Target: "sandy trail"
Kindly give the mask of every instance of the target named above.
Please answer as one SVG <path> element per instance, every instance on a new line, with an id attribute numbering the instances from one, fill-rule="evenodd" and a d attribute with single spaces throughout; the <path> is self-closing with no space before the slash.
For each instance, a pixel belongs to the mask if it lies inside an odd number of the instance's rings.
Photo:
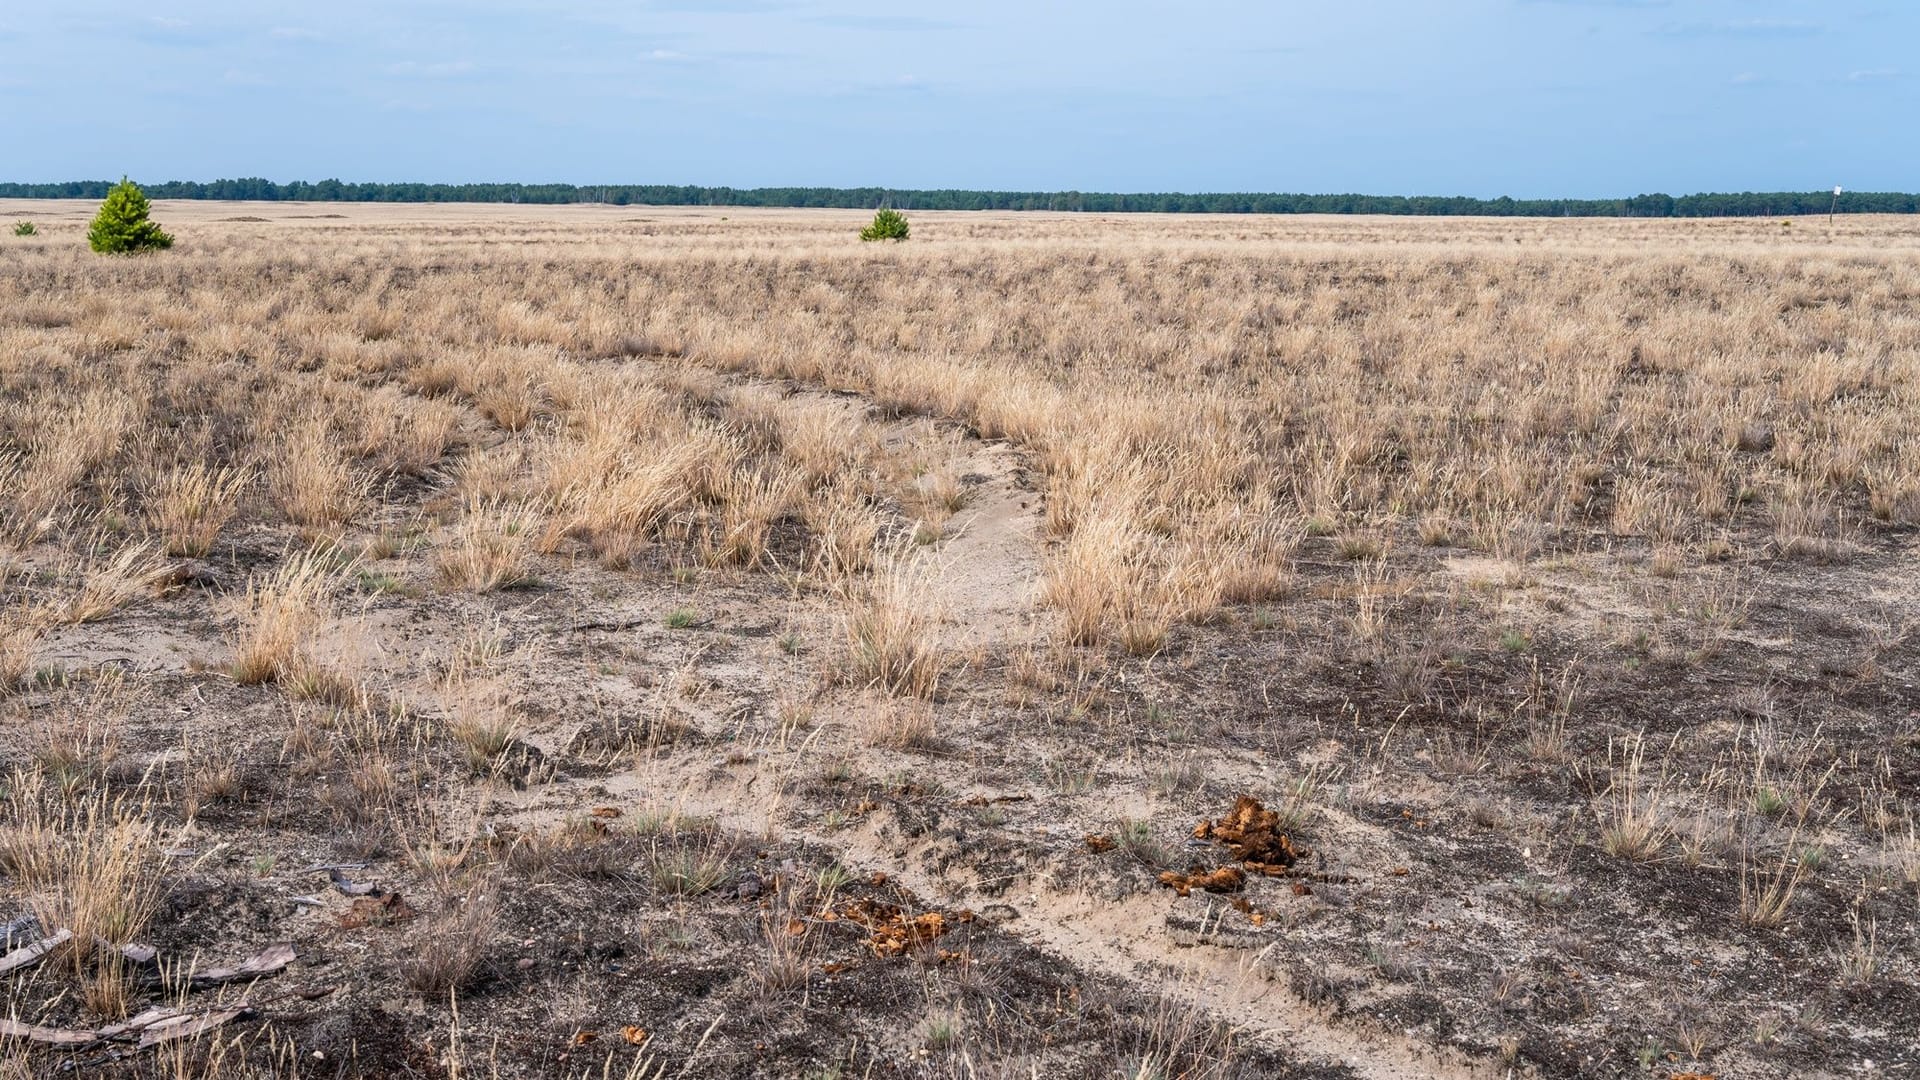
<path id="1" fill-rule="evenodd" d="M 969 440 L 961 468 L 969 493 L 968 505 L 956 514 L 935 557 L 937 570 L 930 583 L 948 626 L 949 645 L 1000 647 L 1030 644 L 1039 637 L 1040 625 L 1036 610 L 1042 571 L 1040 540 L 1040 496 L 1025 486 L 1023 462 L 1018 451 L 1008 444 Z"/>

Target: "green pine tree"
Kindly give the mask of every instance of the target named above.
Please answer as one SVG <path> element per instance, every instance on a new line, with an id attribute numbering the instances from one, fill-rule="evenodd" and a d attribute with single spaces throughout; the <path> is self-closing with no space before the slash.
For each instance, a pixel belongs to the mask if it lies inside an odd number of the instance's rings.
<path id="1" fill-rule="evenodd" d="M 889 208 L 877 210 L 871 225 L 860 231 L 860 238 L 864 241 L 889 240 L 908 240 L 910 228 L 906 217 L 897 211 Z"/>
<path id="2" fill-rule="evenodd" d="M 104 253 L 128 253 L 169 248 L 173 242 L 173 237 L 161 230 L 157 224 L 149 220 L 150 203 L 139 187 L 124 177 L 122 181 L 111 189 L 91 224 L 88 234 L 89 244 L 94 251 Z"/>

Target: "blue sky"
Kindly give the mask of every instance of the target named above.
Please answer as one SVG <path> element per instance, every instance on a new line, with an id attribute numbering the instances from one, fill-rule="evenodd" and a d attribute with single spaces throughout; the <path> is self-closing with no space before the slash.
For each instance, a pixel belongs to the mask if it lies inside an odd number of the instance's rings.
<path id="1" fill-rule="evenodd" d="M 844 0 L 336 0 L 318 3 L 105 0 L 83 6 L 21 0 L 0 7 L 0 180 L 43 181 L 128 175 L 151 180 L 257 175 L 277 179 L 621 182 L 1112 190 L 1254 190 L 1593 197 L 1652 191 L 1920 188 L 1920 4 L 1909 0 L 1227 0 L 1062 2 L 993 0 L 938 6 Z"/>

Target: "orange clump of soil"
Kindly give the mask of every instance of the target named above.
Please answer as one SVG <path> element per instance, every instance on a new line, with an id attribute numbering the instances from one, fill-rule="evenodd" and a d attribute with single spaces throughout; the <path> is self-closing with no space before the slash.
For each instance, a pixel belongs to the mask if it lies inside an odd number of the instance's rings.
<path id="1" fill-rule="evenodd" d="M 1161 873 L 1158 878 L 1160 882 L 1174 889 L 1181 896 L 1188 896 L 1195 887 L 1208 892 L 1221 893 L 1237 891 L 1244 885 L 1245 875 L 1238 867 L 1224 866 L 1209 872 L 1196 872 L 1184 874 L 1171 871 Z"/>
<path id="2" fill-rule="evenodd" d="M 900 956 L 943 935 L 955 925 L 972 921 L 972 912 L 963 910 L 949 915 L 935 910 L 908 917 L 899 906 L 872 900 L 859 900 L 847 905 L 838 912 L 825 912 L 823 919 L 842 919 L 865 928 L 869 933 L 867 944 L 878 957 Z"/>
<path id="3" fill-rule="evenodd" d="M 1214 821 L 1202 821 L 1194 831 L 1194 837 L 1214 840 L 1226 846 L 1235 859 L 1253 871 L 1272 876 L 1285 875 L 1295 863 L 1311 854 L 1308 849 L 1297 847 L 1286 834 L 1278 831 L 1279 816 L 1276 812 L 1265 809 L 1259 801 L 1249 796 L 1241 796 L 1227 815 Z"/>
<path id="4" fill-rule="evenodd" d="M 354 929 L 371 926 L 385 926 L 407 921 L 417 916 L 418 912 L 397 893 L 390 892 L 378 897 L 365 896 L 355 899 L 347 912 L 337 918 L 341 928 Z"/>

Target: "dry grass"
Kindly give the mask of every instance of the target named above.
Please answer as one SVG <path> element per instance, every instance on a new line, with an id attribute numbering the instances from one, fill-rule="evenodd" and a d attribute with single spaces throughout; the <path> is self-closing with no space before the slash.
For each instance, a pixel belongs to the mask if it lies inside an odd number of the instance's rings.
<path id="1" fill-rule="evenodd" d="M 1802 250 L 1796 235 L 1669 230 L 1610 223 L 1512 225 L 1550 250 L 1513 246 L 1478 223 L 1352 223 L 1337 283 L 1317 259 L 1329 235 L 1312 222 L 1132 222 L 1046 225 L 1047 239 L 1025 246 L 946 240 L 904 274 L 881 276 L 866 253 L 810 250 L 820 234 L 790 226 L 796 257 L 818 259 L 801 275 L 779 259 L 714 258 L 709 237 L 682 235 L 669 257 L 637 263 L 538 237 L 508 270 L 497 250 L 398 296 L 346 262 L 319 266 L 276 303 L 183 312 L 155 291 L 187 263 L 149 264 L 133 275 L 133 307 L 98 316 L 22 322 L 9 336 L 47 361 L 76 333 L 139 347 L 143 318 L 204 333 L 168 384 L 126 379 L 85 387 L 72 409 L 33 396 L 6 417 L 17 537 L 54 531 L 173 385 L 210 388 L 212 405 L 263 436 L 261 457 L 158 469 L 150 518 L 173 551 L 204 549 L 249 467 L 261 468 L 271 500 L 300 528 L 335 532 L 364 511 L 373 473 L 423 474 L 441 461 L 471 416 L 510 440 L 461 459 L 463 498 L 494 501 L 531 482 L 555 499 L 559 530 L 584 537 L 618 566 L 690 508 L 706 503 L 705 554 L 718 563 L 756 565 L 800 488 L 832 487 L 875 453 L 848 407 L 816 398 L 724 393 L 690 375 L 667 383 L 579 366 L 583 355 L 629 355 L 634 334 L 585 283 L 613 278 L 651 325 L 647 350 L 682 353 L 699 363 L 859 391 L 889 407 L 960 422 L 1033 451 L 1048 487 L 1047 523 L 1062 543 L 1047 583 L 1064 639 L 1156 652 L 1178 622 L 1283 591 L 1296 520 L 1313 519 L 1364 541 L 1383 510 L 1430 545 L 1471 536 L 1532 536 L 1549 546 L 1595 525 L 1621 536 L 1684 543 L 1742 517 L 1768 516 L 1784 556 L 1844 560 L 1864 527 L 1913 522 L 1920 502 L 1920 444 L 1899 434 L 1916 401 L 1915 332 L 1901 305 L 1913 269 L 1864 249 Z M 217 386 L 217 365 L 270 351 L 279 334 L 315 375 L 272 374 L 273 408 L 245 412 L 240 389 Z M 857 518 L 806 507 L 829 562 L 857 568 L 867 550 Z M 933 468 L 913 497 L 948 514 L 965 498 L 955 477 Z M 259 248 L 227 269 L 193 266 L 202 299 L 274 252 Z M 90 263 L 36 253 L 61 289 L 91 290 Z M 415 234 L 370 240 L 388 264 L 419 258 Z M 1171 256 L 1207 288 L 1160 290 L 1156 268 Z M 547 477 L 516 475 L 517 454 L 546 445 Z M 685 400 L 705 393 L 727 423 L 693 416 Z M 1842 316 L 1824 298 L 1847 294 L 1846 351 L 1833 347 Z M 1231 365 L 1247 382 L 1229 395 L 1208 375 Z M 14 290 L 0 302 L 33 309 L 41 297 Z M 791 475 L 752 459 L 778 453 Z M 433 257 L 471 251 L 458 236 Z"/>
<path id="2" fill-rule="evenodd" d="M 239 510 L 239 497 L 252 481 L 249 470 L 196 462 L 169 470 L 158 479 L 146 497 L 148 525 L 160 535 L 166 555 L 205 557 L 212 549 L 218 535 Z"/>
<path id="3" fill-rule="evenodd" d="M 408 398 L 389 386 L 370 401 L 364 412 L 360 454 L 386 472 L 414 476 L 423 476 L 440 463 L 456 439 L 463 414 L 457 407 L 446 402 Z"/>
<path id="4" fill-rule="evenodd" d="M 122 608 L 152 593 L 168 573 L 169 565 L 157 549 L 143 542 L 134 542 L 107 554 L 95 554 L 78 563 L 71 575 L 80 578 L 80 584 L 59 607 L 57 615 L 63 622 L 86 623 L 106 618 Z"/>
<path id="5" fill-rule="evenodd" d="M 493 938 L 499 914 L 496 883 L 479 880 L 462 895 L 451 898 L 448 908 L 431 919 L 421 942 L 401 970 L 401 978 L 408 988 L 428 998 L 442 998 L 470 987 L 479 978 L 494 944 Z"/>
<path id="6" fill-rule="evenodd" d="M 470 772 L 476 775 L 486 775 L 492 771 L 502 755 L 513 743 L 518 730 L 508 692 L 495 680 L 462 677 L 456 675 L 448 680 L 444 691 L 451 713 L 446 725 L 447 734 L 455 741 Z"/>
<path id="7" fill-rule="evenodd" d="M 1152 576 L 1147 535 L 1124 511 L 1098 514 L 1075 527 L 1050 566 L 1046 586 L 1047 599 L 1060 613 L 1061 637 L 1072 645 L 1091 645 L 1122 635 L 1151 649 L 1165 633 L 1171 620 L 1160 610 L 1148 585 Z"/>
<path id="8" fill-rule="evenodd" d="M 290 677 L 313 664 L 312 647 L 326 617 L 329 592 L 338 575 L 338 562 L 332 551 L 313 549 L 288 559 L 271 575 L 250 580 L 239 606 L 239 624 L 234 643 L 235 654 L 230 670 L 237 683 L 255 685 Z"/>
<path id="9" fill-rule="evenodd" d="M 895 548 L 876 556 L 876 568 L 865 581 L 850 581 L 841 587 L 841 623 L 846 644 L 845 669 L 847 680 L 897 695 L 932 698 L 949 661 L 934 636 L 939 613 L 928 579 L 935 571 L 927 561 Z"/>
<path id="10" fill-rule="evenodd" d="M 469 505 L 436 556 L 436 567 L 442 580 L 455 587 L 482 593 L 524 584 L 532 578 L 527 563 L 536 539 L 541 519 L 527 507 L 496 503 L 478 503 Z"/>
<path id="11" fill-rule="evenodd" d="M 676 896 L 697 896 L 711 892 L 727 881 L 732 872 L 732 850 L 725 838 L 716 833 L 694 830 L 686 835 L 676 830 L 649 842 L 641 860 L 647 879 L 660 893 Z"/>
<path id="12" fill-rule="evenodd" d="M 0 610 L 0 699 L 23 689 L 34 672 L 40 631 L 28 612 L 16 610 Z"/>
<path id="13" fill-rule="evenodd" d="M 900 750 L 925 750 L 938 746 L 936 722 L 933 711 L 925 702 L 913 699 L 888 701 L 875 709 L 866 721 L 864 736 L 868 745 Z"/>
<path id="14" fill-rule="evenodd" d="M 1793 896 L 1809 875 L 1809 868 L 1794 845 L 1797 834 L 1788 843 L 1777 861 L 1743 855 L 1740 871 L 1740 900 L 1738 912 L 1739 921 L 1747 926 L 1775 930 L 1785 924 Z"/>
<path id="15" fill-rule="evenodd" d="M 300 425 L 281 440 L 267 467 L 267 487 L 272 500 L 292 523 L 306 528 L 325 531 L 338 528 L 354 515 L 364 500 L 366 485 L 364 478 L 356 476 L 342 447 L 323 424 L 309 421 Z"/>
<path id="16" fill-rule="evenodd" d="M 784 468 L 737 468 L 725 474 L 716 486 L 714 493 L 721 507 L 716 527 L 706 539 L 704 549 L 706 561 L 712 565 L 758 566 L 766 556 L 773 526 L 792 511 L 801 490 L 801 477 Z"/>
<path id="17" fill-rule="evenodd" d="M 780 901 L 761 916 L 761 937 L 764 944 L 764 955 L 753 976 L 760 991 L 765 997 L 774 998 L 805 987 L 812 973 L 815 948 L 813 924 L 807 918 L 815 913 L 807 902 L 810 898 L 797 890 L 781 894 Z"/>
<path id="18" fill-rule="evenodd" d="M 1671 819 L 1661 800 L 1661 787 L 1644 774 L 1644 736 L 1636 735 L 1624 740 L 1611 749 L 1613 776 L 1606 798 L 1601 843 L 1608 854 L 1636 861 L 1649 861 L 1658 858 L 1672 837 Z"/>
<path id="19" fill-rule="evenodd" d="M 74 942 L 67 954 L 87 984 L 90 1007 L 110 1016 L 125 1010 L 125 978 L 116 949 L 139 940 L 160 903 L 162 888 L 160 838 L 146 807 L 126 803 L 103 792 L 77 799 L 49 787 L 38 775 L 17 773 L 9 785 L 7 822 L 0 826 L 0 864 L 28 893 L 30 906 L 44 926 L 72 929 Z"/>
<path id="20" fill-rule="evenodd" d="M 865 572 L 872 566 L 874 554 L 879 545 L 884 521 L 873 509 L 859 484 L 841 479 L 816 490 L 807 500 L 802 511 L 805 522 L 816 543 L 815 568 L 828 579 Z"/>
<path id="21" fill-rule="evenodd" d="M 131 706 L 124 677 L 116 673 L 98 676 L 84 692 L 70 686 L 64 688 L 51 717 L 40 722 L 28 749 L 40 774 L 65 796 L 102 788 L 119 755 L 125 722 Z"/>
<path id="22" fill-rule="evenodd" d="M 1920 513 L 1919 227 L 1904 219 L 1850 223 L 1823 239 L 1747 222 L 1413 221 L 930 215 L 915 243 L 873 252 L 830 217 L 587 208 L 354 208 L 347 223 L 222 222 L 205 207 L 167 258 L 104 262 L 49 241 L 11 248 L 0 294 L 0 751 L 23 768 L 0 832 L 7 882 L 25 906 L 125 935 L 152 921 L 154 884 L 112 852 L 172 848 L 221 852 L 222 887 L 273 899 L 326 886 L 293 873 L 315 859 L 355 860 L 431 915 L 342 942 L 402 976 L 429 1014 L 383 1009 L 410 1049 L 509 942 L 535 965 L 495 985 L 568 988 L 607 1037 L 614 1009 L 645 1015 L 677 1055 L 705 1025 L 669 993 L 634 997 L 663 963 L 739 974 L 742 995 L 714 983 L 729 1056 L 783 1003 L 858 940 L 803 919 L 808 859 L 862 857 L 835 887 L 867 890 L 868 860 L 921 891 L 1004 889 L 1026 927 L 1124 898 L 1202 853 L 1188 832 L 1222 793 L 1259 790 L 1336 874 L 1250 883 L 1238 906 L 1210 905 L 1203 934 L 1270 941 L 1247 972 L 1298 962 L 1289 912 L 1315 910 L 1312 1001 L 1341 1001 L 1344 979 L 1462 981 L 1437 1007 L 1462 1042 L 1619 1072 L 1630 1066 L 1596 1041 L 1663 966 L 1767 951 L 1783 1009 L 1808 1004 L 1800 983 L 1907 981 L 1919 862 L 1899 718 L 1914 668 L 1913 598 L 1900 575 Z M 886 995 L 925 993 L 939 1057 L 878 1068 L 993 1072 L 994 1039 L 1026 1040 L 1016 945 L 982 906 L 959 959 L 933 957 Z M 1515 952 L 1578 958 L 1590 1024 L 1544 1028 L 1545 968 L 1494 984 L 1421 895 L 1479 895 L 1522 852 L 1528 903 L 1492 912 Z M 1034 1056 L 1018 1073 L 1204 1075 L 1231 1046 L 1203 1009 L 1145 1017 L 1093 1057 Z M 1601 888 L 1631 889 L 1654 949 L 1606 950 L 1557 908 Z M 634 797 L 767 824 L 752 845 L 710 827 L 637 827 L 612 804 Z M 90 953 L 59 1008 L 110 1013 L 151 990 Z M 1109 1033 L 1084 983 L 1041 1005 L 1041 1034 Z M 1036 875 L 1036 851 L 1118 823 L 1119 854 Z M 1767 1051 L 1796 1068 L 1852 1037 L 1810 1022 Z M 1663 1033 L 1702 1051 L 1749 1020 L 1720 1009 Z M 513 993 L 462 997 L 515 1054 Z M 1118 935 L 1141 971 L 1196 970 L 1189 956 Z M 100 699 L 109 665 L 155 692 L 133 704 Z M 890 969 L 867 963 L 820 983 L 857 998 Z M 496 905 L 492 858 L 530 887 Z M 1828 939 L 1781 953 L 1771 939 L 1786 925 Z M 1316 1016 L 1348 1047 L 1361 1011 Z M 226 634 L 235 687 L 205 667 Z M 958 968 L 1006 972 L 976 998 Z M 1852 1034 L 1888 1026 L 1868 994 Z M 1766 996 L 1729 972 L 1728 1000 Z M 341 1008 L 384 1008 L 362 984 Z"/>

